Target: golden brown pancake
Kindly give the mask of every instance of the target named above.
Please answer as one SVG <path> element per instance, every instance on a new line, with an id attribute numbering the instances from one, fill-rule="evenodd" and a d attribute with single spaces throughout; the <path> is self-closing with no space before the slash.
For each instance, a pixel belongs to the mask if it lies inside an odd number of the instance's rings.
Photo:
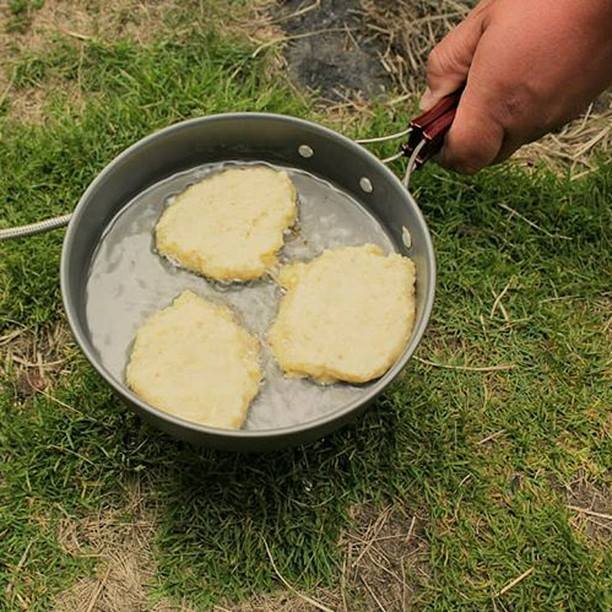
<path id="1" fill-rule="evenodd" d="M 284 245 L 284 233 L 294 224 L 297 217 L 297 192 L 287 173 L 264 166 L 245 166 L 223 170 L 186 189 L 163 213 L 155 229 L 156 245 L 159 253 L 187 269 L 219 281 L 245 281 L 259 278 L 277 262 L 277 253 Z"/>
<path id="2" fill-rule="evenodd" d="M 144 401 L 165 412 L 199 424 L 223 428 L 240 428 L 245 421 L 250 403 L 257 395 L 262 376 L 259 364 L 259 342 L 236 322 L 229 308 L 208 301 L 187 290 L 168 307 L 152 315 L 137 332 L 126 373 L 127 385 Z"/>
<path id="3" fill-rule="evenodd" d="M 272 351 L 281 368 L 290 376 L 310 377 L 323 384 L 339 381 L 364 383 L 380 377 L 395 363 L 405 349 L 413 328 L 415 313 L 415 266 L 411 260 L 398 254 L 386 256 L 379 247 L 372 245 L 347 247 L 326 251 L 319 257 L 308 263 L 298 263 L 286 266 L 280 272 L 279 283 L 287 290 L 281 301 L 277 318 L 271 328 L 268 337 Z"/>

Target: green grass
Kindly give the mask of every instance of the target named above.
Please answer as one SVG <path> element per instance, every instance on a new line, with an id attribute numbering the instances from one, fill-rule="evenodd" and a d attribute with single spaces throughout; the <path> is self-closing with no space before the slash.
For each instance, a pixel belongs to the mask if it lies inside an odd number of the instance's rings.
<path id="1" fill-rule="evenodd" d="M 520 610 L 604 610 L 610 602 L 611 551 L 589 540 L 570 526 L 564 485 L 583 473 L 594 486 L 609 487 L 612 447 L 606 425 L 612 395 L 603 375 L 609 364 L 609 336 L 603 331 L 610 314 L 612 165 L 601 162 L 597 171 L 574 183 L 541 170 L 530 175 L 508 165 L 465 179 L 431 166 L 414 179 L 416 190 L 434 237 L 439 261 L 439 287 L 432 324 L 418 356 L 435 362 L 480 366 L 514 364 L 512 371 L 474 373 L 434 368 L 413 360 L 402 377 L 360 422 L 308 447 L 249 458 L 190 448 L 146 427 L 113 396 L 84 360 L 70 348 L 70 373 L 61 377 L 51 393 L 66 407 L 41 395 L 21 401 L 10 370 L 0 382 L 0 594 L 11 583 L 11 595 L 0 608 L 19 609 L 19 597 L 34 610 L 48 610 L 54 595 L 94 568 L 91 559 L 72 558 L 58 545 L 59 520 L 96 513 L 102 506 L 121 505 L 133 480 L 144 482 L 146 503 L 159 515 L 154 547 L 158 571 L 151 597 L 185 597 L 199 610 L 223 598 L 236 600 L 280 587 L 266 555 L 266 542 L 285 578 L 302 590 L 337 586 L 341 556 L 336 544 L 354 503 L 399 504 L 424 518 L 429 578 L 411 577 L 419 586 L 415 609 L 491 609 L 494 593 L 531 566 L 535 573 L 497 601 L 498 608 Z M 95 173 L 128 144 L 158 128 L 187 117 L 230 110 L 266 110 L 322 119 L 277 79 L 266 77 L 265 59 L 250 59 L 251 48 L 242 42 L 191 29 L 175 41 L 162 40 L 152 45 L 80 43 L 58 38 L 45 53 L 17 59 L 15 88 L 79 81 L 87 101 L 84 113 L 76 112 L 60 88 L 49 97 L 45 126 L 22 125 L 6 113 L 0 120 L 0 225 L 8 226 L 70 211 Z M 60 232 L 0 246 L 0 336 L 20 326 L 42 331 L 62 318 L 57 272 L 62 236 Z M 364 132 L 390 132 L 407 119 L 409 111 L 391 117 L 381 107 Z M 495 297 L 511 281 L 503 303 L 514 323 L 489 315 Z M 499 205 L 505 203 L 551 234 L 532 227 Z M 496 432 L 503 432 L 488 444 L 477 442 Z"/>
<path id="2" fill-rule="evenodd" d="M 6 28 L 9 33 L 25 33 L 31 24 L 33 12 L 40 9 L 43 6 L 44 0 L 8 0 L 8 11 L 9 15 Z"/>

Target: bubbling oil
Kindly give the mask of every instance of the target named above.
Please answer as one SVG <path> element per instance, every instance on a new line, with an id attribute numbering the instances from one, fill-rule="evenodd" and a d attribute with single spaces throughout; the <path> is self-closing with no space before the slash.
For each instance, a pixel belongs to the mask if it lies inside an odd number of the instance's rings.
<path id="1" fill-rule="evenodd" d="M 151 314 L 168 306 L 179 294 L 188 289 L 205 298 L 230 306 L 246 329 L 258 337 L 262 345 L 262 365 L 265 377 L 259 394 L 252 404 L 244 428 L 250 430 L 270 430 L 307 422 L 340 409 L 366 392 L 370 385 L 356 386 L 342 383 L 322 387 L 309 380 L 285 377 L 276 364 L 266 344 L 266 334 L 277 312 L 281 291 L 270 276 L 247 283 L 217 283 L 181 269 L 155 252 L 154 228 L 165 206 L 189 186 L 212 174 L 247 162 L 225 162 L 220 164 L 200 166 L 161 181 L 139 194 L 124 207 L 107 228 L 93 257 L 86 286 L 87 322 L 93 345 L 103 365 L 119 383 L 125 385 L 125 371 L 136 331 Z M 279 255 L 280 263 L 312 259 L 328 248 L 374 243 L 389 253 L 397 249 L 379 222 L 354 199 L 328 182 L 298 169 L 271 166 L 288 172 L 297 189 L 299 200 L 299 219 L 296 228 L 287 234 L 285 245 Z"/>

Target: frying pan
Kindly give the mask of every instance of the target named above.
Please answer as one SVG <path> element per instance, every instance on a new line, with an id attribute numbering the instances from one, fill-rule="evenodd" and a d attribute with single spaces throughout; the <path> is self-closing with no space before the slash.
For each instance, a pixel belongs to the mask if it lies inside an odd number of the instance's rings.
<path id="1" fill-rule="evenodd" d="M 407 188 L 410 173 L 436 152 L 454 116 L 457 96 L 450 96 L 400 134 L 356 142 L 317 124 L 289 116 L 260 113 L 229 113 L 188 120 L 169 127 L 139 141 L 114 159 L 89 186 L 72 214 L 22 228 L 0 231 L 0 239 L 22 236 L 69 224 L 63 245 L 60 270 L 61 290 L 67 319 L 75 339 L 87 359 L 121 399 L 146 420 L 170 435 L 194 443 L 229 451 L 266 451 L 313 441 L 357 417 L 400 374 L 421 341 L 432 311 L 436 279 L 435 255 L 427 225 L 418 206 Z M 285 380 L 270 357 L 265 358 L 266 380 L 243 430 L 216 429 L 183 420 L 148 405 L 129 390 L 122 379 L 134 331 L 148 314 L 169 304 L 184 287 L 233 305 L 245 324 L 263 339 L 280 297 L 274 283 L 267 279 L 243 286 L 219 286 L 173 267 L 155 254 L 151 232 L 166 202 L 201 177 L 233 164 L 266 164 L 289 171 L 300 197 L 300 233 L 288 241 L 280 259 L 311 258 L 326 248 L 347 244 L 378 243 L 386 250 L 399 252 L 413 259 L 417 272 L 415 325 L 408 345 L 396 364 L 380 379 L 365 385 L 334 385 L 324 388 L 306 380 Z M 410 136 L 397 155 L 385 161 L 410 156 L 405 185 L 380 160 L 361 145 L 405 135 Z"/>

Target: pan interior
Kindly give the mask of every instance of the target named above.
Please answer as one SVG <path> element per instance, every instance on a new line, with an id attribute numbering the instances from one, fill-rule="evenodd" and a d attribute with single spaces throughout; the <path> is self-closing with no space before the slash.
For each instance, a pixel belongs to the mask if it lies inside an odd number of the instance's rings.
<path id="1" fill-rule="evenodd" d="M 231 166 L 262 162 L 231 161 L 199 166 L 160 181 L 139 194 L 126 205 L 108 226 L 92 259 L 86 286 L 86 317 L 92 343 L 104 367 L 122 385 L 133 339 L 137 329 L 149 315 L 169 305 L 182 291 L 189 289 L 206 298 L 229 305 L 246 328 L 262 340 L 262 355 L 265 378 L 258 396 L 251 406 L 245 430 L 271 430 L 307 422 L 340 409 L 365 394 L 372 384 L 358 386 L 339 384 L 323 387 L 307 380 L 285 378 L 272 357 L 265 342 L 266 333 L 276 314 L 281 291 L 270 277 L 248 283 L 222 284 L 208 280 L 178 268 L 155 252 L 153 231 L 163 209 L 171 199 L 192 184 L 211 174 Z M 299 194 L 299 227 L 289 235 L 280 256 L 281 263 L 298 260 L 308 260 L 320 254 L 324 249 L 370 242 L 378 245 L 388 252 L 397 251 L 396 246 L 379 221 L 355 199 L 326 181 L 302 170 L 289 167 L 273 166 L 284 169 L 290 174 Z"/>

